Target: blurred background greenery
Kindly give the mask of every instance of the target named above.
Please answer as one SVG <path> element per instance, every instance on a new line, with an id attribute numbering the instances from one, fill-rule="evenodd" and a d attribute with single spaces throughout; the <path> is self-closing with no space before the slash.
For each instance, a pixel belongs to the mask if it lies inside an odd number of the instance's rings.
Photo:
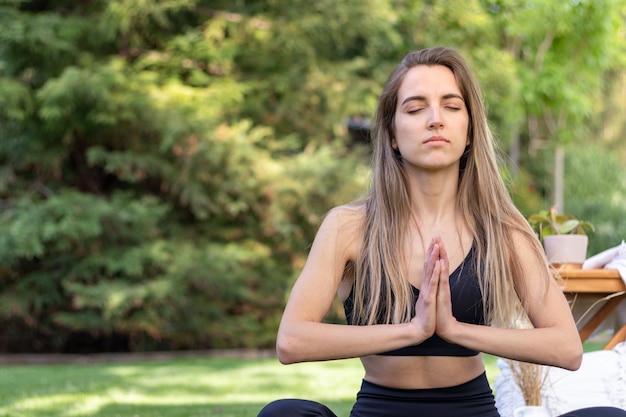
<path id="1" fill-rule="evenodd" d="M 363 134 L 386 76 L 408 51 L 436 45 L 452 46 L 467 56 L 484 88 L 491 124 L 502 153 L 502 167 L 517 205 L 526 214 L 555 205 L 555 149 L 565 152 L 562 209 L 597 225 L 590 239 L 589 255 L 616 245 L 626 237 L 626 0 L 541 1 L 537 0 L 212 0 L 0 0 L 0 329 L 0 352 L 83 352 L 272 347 L 279 318 L 290 287 L 304 261 L 320 219 L 330 207 L 355 199 L 367 188 L 370 146 Z"/>

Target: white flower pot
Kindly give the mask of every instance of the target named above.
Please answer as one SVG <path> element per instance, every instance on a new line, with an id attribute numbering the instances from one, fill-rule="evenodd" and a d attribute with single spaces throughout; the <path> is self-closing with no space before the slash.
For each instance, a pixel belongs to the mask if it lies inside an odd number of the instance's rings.
<path id="1" fill-rule="evenodd" d="M 544 247 L 549 263 L 562 265 L 567 264 L 582 265 L 586 259 L 586 255 L 588 242 L 588 238 L 586 235 L 574 234 L 568 234 L 564 235 L 556 235 L 544 236 L 543 241 Z"/>

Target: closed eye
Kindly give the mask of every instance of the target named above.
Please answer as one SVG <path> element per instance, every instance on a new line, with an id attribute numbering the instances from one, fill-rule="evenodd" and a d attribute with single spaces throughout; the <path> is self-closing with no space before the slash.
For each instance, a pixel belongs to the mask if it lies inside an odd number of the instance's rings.
<path id="1" fill-rule="evenodd" d="M 408 109 L 407 112 L 409 114 L 414 114 L 419 112 L 423 110 L 423 108 L 411 108 L 413 109 Z"/>

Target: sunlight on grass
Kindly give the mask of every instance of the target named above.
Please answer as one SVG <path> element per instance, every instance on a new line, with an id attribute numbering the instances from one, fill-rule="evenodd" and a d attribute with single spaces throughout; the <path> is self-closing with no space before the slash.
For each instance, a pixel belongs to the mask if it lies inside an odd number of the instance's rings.
<path id="1" fill-rule="evenodd" d="M 215 381 L 215 393 L 222 393 L 219 397 L 220 401 L 236 401 L 240 402 L 248 400 L 252 402 L 268 401 L 267 387 L 272 387 L 273 398 L 294 397 L 301 397 L 322 400 L 340 400 L 353 399 L 362 379 L 363 373 L 359 359 L 350 359 L 350 360 L 314 363 L 304 363 L 287 366 L 277 365 L 271 362 L 260 363 L 256 366 L 248 367 L 234 372 L 228 381 Z"/>
<path id="2" fill-rule="evenodd" d="M 78 394 L 67 395 L 60 393 L 55 395 L 32 397 L 22 399 L 13 403 L 11 408 L 19 415 L 41 415 L 46 415 L 52 410 L 64 410 L 67 416 L 76 415 L 71 411 L 84 404 L 85 396 Z M 98 398 L 92 398 L 89 400 L 95 400 L 102 403 L 102 400 Z M 6 415 L 14 415 L 11 413 L 6 413 Z M 1 406 L 0 410 L 4 410 Z"/>
<path id="3" fill-rule="evenodd" d="M 0 368 L 0 417 L 28 416 L 33 417 L 119 417 L 123 416 L 140 417 L 246 417 L 255 416 L 265 404 L 275 399 L 290 397 L 307 398 L 325 403 L 340 416 L 348 416 L 363 376 L 363 369 L 358 359 L 289 365 L 284 367 L 276 359 L 186 358 L 173 360 L 117 364 L 8 366 Z M 498 371 L 495 365 L 496 358 L 484 355 L 488 378 L 492 384 Z"/>

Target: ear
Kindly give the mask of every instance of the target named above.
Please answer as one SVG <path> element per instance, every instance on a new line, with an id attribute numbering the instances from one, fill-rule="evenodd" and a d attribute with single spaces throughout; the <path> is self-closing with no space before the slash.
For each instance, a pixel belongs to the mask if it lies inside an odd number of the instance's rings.
<path id="1" fill-rule="evenodd" d="M 395 138 L 392 138 L 391 141 L 391 145 L 393 152 L 395 156 L 398 160 L 402 159 L 402 156 Z"/>

